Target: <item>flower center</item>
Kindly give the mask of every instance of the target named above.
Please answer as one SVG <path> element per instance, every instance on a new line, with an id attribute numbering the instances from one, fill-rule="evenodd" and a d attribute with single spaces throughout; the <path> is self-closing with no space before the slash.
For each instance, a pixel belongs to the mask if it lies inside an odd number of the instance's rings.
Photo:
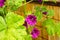
<path id="1" fill-rule="evenodd" d="M 31 18 L 32 22 L 34 19 L 35 18 Z"/>

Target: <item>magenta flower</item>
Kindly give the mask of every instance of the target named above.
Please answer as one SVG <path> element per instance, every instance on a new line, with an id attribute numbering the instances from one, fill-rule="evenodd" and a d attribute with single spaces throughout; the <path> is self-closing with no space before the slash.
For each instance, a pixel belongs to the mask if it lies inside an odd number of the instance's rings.
<path id="1" fill-rule="evenodd" d="M 36 16 L 32 15 L 28 15 L 26 19 L 26 22 L 32 26 L 36 24 L 37 20 L 36 21 Z"/>
<path id="2" fill-rule="evenodd" d="M 44 15 L 47 15 L 47 12 L 43 12 Z"/>
<path id="3" fill-rule="evenodd" d="M 3 7 L 4 6 L 4 2 L 7 0 L 0 0 L 0 7 Z"/>
<path id="4" fill-rule="evenodd" d="M 28 27 L 27 22 L 25 20 L 25 23 L 23 24 L 27 29 Z"/>
<path id="5" fill-rule="evenodd" d="M 33 38 L 37 38 L 39 35 L 39 30 L 36 28 L 35 27 L 31 33 L 32 37 Z"/>
<path id="6" fill-rule="evenodd" d="M 43 1 L 44 0 L 39 0 L 37 1 L 41 3 Z"/>

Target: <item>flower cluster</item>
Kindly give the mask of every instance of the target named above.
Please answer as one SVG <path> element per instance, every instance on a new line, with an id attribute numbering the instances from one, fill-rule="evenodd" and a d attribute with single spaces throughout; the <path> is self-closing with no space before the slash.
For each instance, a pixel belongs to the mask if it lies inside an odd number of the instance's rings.
<path id="1" fill-rule="evenodd" d="M 23 24 L 28 30 L 28 25 L 32 26 L 32 27 L 36 24 L 37 20 L 36 16 L 34 15 L 28 15 L 26 18 L 25 23 Z M 33 28 L 33 30 L 31 32 L 32 38 L 37 38 L 39 34 L 39 30 L 37 28 Z"/>

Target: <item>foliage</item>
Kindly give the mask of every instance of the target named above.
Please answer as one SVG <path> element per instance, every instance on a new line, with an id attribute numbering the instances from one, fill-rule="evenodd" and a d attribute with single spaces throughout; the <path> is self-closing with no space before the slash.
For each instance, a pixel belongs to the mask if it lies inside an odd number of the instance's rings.
<path id="1" fill-rule="evenodd" d="M 21 6 L 22 6 L 23 3 L 21 2 L 25 0 L 17 0 L 19 1 L 15 0 L 7 0 L 7 7 L 8 5 L 10 9 L 14 11 L 15 10 L 16 10 Z"/>
<path id="2" fill-rule="evenodd" d="M 27 39 L 31 40 L 33 39 L 29 39 L 32 37 L 28 35 L 26 31 L 26 28 L 23 26 L 22 26 L 24 22 L 24 17 L 21 16 L 13 13 L 14 12 L 8 12 L 5 18 L 5 20 L 1 15 L 0 18 L 0 40 L 26 40 L 24 39 L 29 40 Z M 27 34 L 28 36 L 26 39 Z M 21 21 L 21 19 L 22 19 L 22 20 Z"/>
<path id="3" fill-rule="evenodd" d="M 55 29 L 57 34 L 58 34 L 59 37 L 60 35 L 60 22 L 59 22 L 57 23 L 56 24 L 56 29 Z"/>
<path id="4" fill-rule="evenodd" d="M 49 35 L 55 35 L 56 32 L 60 36 L 60 30 L 59 29 L 60 28 L 60 23 L 55 23 L 55 21 L 51 18 L 49 18 L 54 16 L 54 11 L 53 10 L 47 10 L 47 8 L 45 6 L 41 6 L 41 7 L 39 6 L 38 7 L 35 7 L 35 12 L 33 14 L 32 11 L 25 12 L 25 17 L 28 16 L 27 20 L 29 20 L 29 21 L 26 21 L 26 19 L 22 16 L 21 15 L 18 15 L 13 12 L 16 11 L 19 7 L 22 6 L 23 3 L 23 1 L 26 2 L 26 0 L 6 0 L 6 1 L 4 1 L 4 6 L 0 8 L 0 40 L 32 40 L 32 37 L 31 37 L 33 35 L 35 37 L 39 35 L 37 33 L 39 33 L 39 31 L 37 31 L 38 29 L 34 30 L 35 27 L 33 27 L 36 24 L 37 21 L 41 21 L 42 18 L 43 18 L 44 16 L 46 16 L 46 19 L 42 22 L 42 26 L 45 26 L 47 28 L 46 30 L 47 30 L 48 33 Z M 35 22 L 35 24 L 33 26 L 32 25 L 28 25 L 28 23 L 27 22 L 29 22 L 31 24 Z M 25 26 L 23 25 L 24 23 L 26 21 L 26 25 Z M 24 11 L 27 11 L 25 10 L 26 9 L 26 5 L 25 5 L 25 8 Z M 27 28 L 24 27 L 27 25 Z M 37 17 L 37 20 L 36 20 L 36 17 Z M 30 33 L 33 32 L 33 34 Z M 46 2 L 47 0 L 45 0 Z M 45 14 L 43 12 L 45 12 Z M 28 15 L 30 15 L 29 17 Z M 34 21 L 35 19 L 36 21 Z M 28 26 L 30 26 L 29 28 Z M 33 16 L 33 15 L 35 15 Z M 30 18 L 28 19 L 28 18 Z M 44 1 L 44 0 L 43 0 Z M 43 4 L 43 3 L 42 3 Z M 34 22 L 33 21 L 34 21 Z M 32 26 L 32 27 L 31 26 Z M 32 30 L 32 31 L 31 31 Z"/>
<path id="5" fill-rule="evenodd" d="M 35 15 L 36 17 L 37 15 L 37 20 L 40 21 L 43 17 L 43 15 L 44 17 L 43 12 L 47 12 L 46 16 L 49 17 L 47 16 L 52 17 L 54 16 L 54 11 L 52 10 L 47 10 L 45 6 L 40 7 L 38 6 L 34 9 L 36 10 Z"/>
<path id="6" fill-rule="evenodd" d="M 60 28 L 59 30 L 60 26 L 60 22 L 56 23 L 54 19 L 52 18 L 54 15 L 54 10 L 49 10 L 45 8 L 47 7 L 43 6 L 39 7 L 41 6 L 37 6 L 35 9 L 35 16 L 37 17 L 37 21 L 43 21 L 41 20 L 44 16 L 45 18 L 42 23 L 42 26 L 47 28 L 46 29 L 46 30 L 48 34 L 49 35 L 53 36 L 52 35 L 54 36 L 56 33 L 59 37 L 60 35 Z M 43 12 L 46 12 L 46 14 L 43 14 Z"/>
<path id="7" fill-rule="evenodd" d="M 23 19 L 25 18 L 21 16 L 13 13 L 14 12 L 8 12 L 8 14 L 7 14 L 5 19 L 7 23 L 8 26 L 11 27 L 16 27 L 16 28 L 23 24 L 25 19 Z M 21 21 L 21 19 L 22 19 L 22 20 Z"/>
<path id="8" fill-rule="evenodd" d="M 50 16 L 54 16 L 54 10 L 49 10 L 46 12 L 48 12 L 47 16 L 52 17 Z"/>
<path id="9" fill-rule="evenodd" d="M 40 7 L 38 6 L 34 9 L 37 11 L 33 14 L 37 17 L 37 19 L 39 22 L 43 16 L 43 15 L 40 11 Z"/>
<path id="10" fill-rule="evenodd" d="M 54 20 L 49 18 L 45 20 L 44 20 L 42 25 L 46 27 L 48 29 L 46 29 L 49 35 L 55 35 L 55 27 Z"/>

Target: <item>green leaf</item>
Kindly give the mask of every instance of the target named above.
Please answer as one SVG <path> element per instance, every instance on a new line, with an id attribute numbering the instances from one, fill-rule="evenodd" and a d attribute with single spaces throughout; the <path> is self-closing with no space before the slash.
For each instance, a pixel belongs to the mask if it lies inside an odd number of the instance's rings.
<path id="1" fill-rule="evenodd" d="M 0 32 L 0 40 L 5 40 L 5 36 L 6 38 L 5 34 L 5 30 L 1 31 Z"/>
<path id="2" fill-rule="evenodd" d="M 45 20 L 44 20 L 42 24 L 43 26 L 50 25 L 54 25 L 54 20 L 50 18 L 49 18 Z"/>
<path id="3" fill-rule="evenodd" d="M 5 20 L 6 18 L 6 22 L 9 27 L 13 27 L 17 28 L 18 27 L 21 25 L 23 25 L 24 21 L 25 21 L 23 16 L 18 15 L 13 13 L 14 12 L 8 12 L 8 15 L 7 13 Z"/>
<path id="4" fill-rule="evenodd" d="M 10 37 L 7 39 L 14 40 L 13 39 L 14 38 L 11 39 L 11 35 L 12 36 L 16 39 L 15 40 L 25 40 L 24 37 L 25 36 L 27 35 L 26 30 L 21 29 L 17 30 L 17 29 L 12 28 L 10 29 L 9 29 L 8 33 L 8 37 L 10 34 Z"/>
<path id="5" fill-rule="evenodd" d="M 55 28 L 54 27 L 56 26 L 47 25 L 47 29 L 46 29 L 48 33 L 48 35 L 53 35 L 54 36 L 56 32 L 55 33 Z"/>
<path id="6" fill-rule="evenodd" d="M 25 26 L 20 26 L 20 27 L 16 29 L 22 36 L 24 35 L 28 35 L 27 34 Z"/>
<path id="7" fill-rule="evenodd" d="M 52 17 L 50 16 L 54 16 L 54 11 L 52 10 L 48 10 L 47 16 Z"/>
<path id="8" fill-rule="evenodd" d="M 0 8 L 0 16 L 3 16 L 4 12 L 4 8 Z"/>
<path id="9" fill-rule="evenodd" d="M 25 28 L 22 29 L 22 28 L 17 29 L 13 28 L 9 28 L 8 30 L 1 31 L 0 34 L 0 40 L 29 40 L 27 39 L 32 40 L 31 36 L 28 34 L 27 33 Z M 23 27 L 22 25 L 21 27 Z"/>
<path id="10" fill-rule="evenodd" d="M 47 10 L 46 6 L 43 6 L 39 8 L 43 11 L 41 12 L 46 12 Z"/>
<path id="11" fill-rule="evenodd" d="M 6 28 L 6 24 L 4 19 L 2 19 L 4 18 L 0 16 L 0 31 L 4 30 Z"/>
<path id="12" fill-rule="evenodd" d="M 42 19 L 43 15 L 41 12 L 37 11 L 35 12 L 35 16 L 36 16 L 38 21 L 40 21 Z"/>
<path id="13" fill-rule="evenodd" d="M 18 29 L 17 29 L 12 28 L 8 30 L 8 39 L 13 40 L 13 39 L 16 40 L 29 40 L 27 39 L 31 40 L 32 39 L 30 35 L 28 34 L 27 33 L 25 28 L 25 30 L 20 28 Z M 23 27 L 22 25 L 21 27 Z"/>
<path id="14" fill-rule="evenodd" d="M 40 6 L 36 6 L 35 9 L 36 11 L 40 11 Z"/>
<path id="15" fill-rule="evenodd" d="M 60 22 L 56 23 L 56 32 L 59 37 L 60 35 Z"/>
<path id="16" fill-rule="evenodd" d="M 27 40 L 32 40 L 31 35 L 28 35 L 24 38 Z"/>
<path id="17" fill-rule="evenodd" d="M 31 36 L 29 34 L 28 35 L 24 26 L 19 26 L 23 28 L 17 28 L 19 29 L 13 28 L 9 28 L 8 30 L 4 30 L 0 32 L 0 40 L 29 40 L 27 39 L 32 40 Z"/>
<path id="18" fill-rule="evenodd" d="M 0 40 L 29 40 L 27 39 L 31 40 L 32 39 L 31 36 L 26 36 L 30 34 L 27 34 L 26 29 L 24 26 L 22 26 L 24 22 L 25 22 L 24 17 L 21 16 L 13 13 L 14 12 L 8 12 L 8 13 L 4 19 L 2 19 L 4 18 L 0 16 Z M 26 37 L 27 37 L 27 38 L 26 39 Z"/>
<path id="19" fill-rule="evenodd" d="M 5 6 L 1 8 L 0 9 L 0 16 L 4 17 L 6 14 L 7 13 L 7 9 L 6 8 L 8 7 Z"/>
<path id="20" fill-rule="evenodd" d="M 7 0 L 7 2 L 8 6 L 12 9 L 10 10 L 14 10 L 13 11 L 17 9 L 22 5 L 22 1 L 25 1 L 23 0 Z"/>
<path id="21" fill-rule="evenodd" d="M 40 21 L 42 19 L 43 15 L 42 11 L 43 12 L 47 12 L 47 10 L 45 6 L 40 6 L 42 7 L 38 6 L 34 9 L 36 10 L 35 15 L 36 16 L 38 21 Z"/>
<path id="22" fill-rule="evenodd" d="M 47 11 L 46 7 L 44 6 L 40 6 L 42 7 L 38 6 L 34 8 L 36 9 L 35 10 L 40 12 L 44 12 Z"/>
<path id="23" fill-rule="evenodd" d="M 49 18 L 45 20 L 45 21 L 41 24 L 47 28 L 48 29 L 46 29 L 49 35 L 55 35 L 56 31 L 55 30 L 56 26 L 55 28 L 54 20 Z"/>
<path id="24" fill-rule="evenodd" d="M 32 11 L 28 11 L 24 14 L 28 15 L 32 14 Z"/>

